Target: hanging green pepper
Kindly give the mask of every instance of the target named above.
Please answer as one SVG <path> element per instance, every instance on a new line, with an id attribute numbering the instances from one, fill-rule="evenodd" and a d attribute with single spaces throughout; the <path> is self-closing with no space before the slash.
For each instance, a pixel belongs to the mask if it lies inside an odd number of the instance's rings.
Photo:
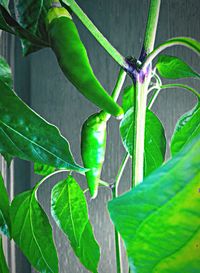
<path id="1" fill-rule="evenodd" d="M 91 197 L 94 199 L 97 195 L 98 191 L 98 187 L 100 179 L 102 167 L 104 162 L 105 157 L 106 143 L 106 126 L 109 116 L 105 114 L 102 110 L 100 113 L 96 113 L 91 116 L 84 122 L 81 133 L 81 153 L 84 167 L 90 169 L 90 170 L 86 172 L 86 177 Z"/>
<path id="2" fill-rule="evenodd" d="M 56 1 L 53 6 L 49 11 L 47 17 L 47 28 L 49 36 L 50 42 L 51 47 L 55 53 L 59 64 L 62 70 L 65 75 L 78 90 L 89 100 L 105 111 L 115 116 L 121 116 L 123 112 L 122 108 L 116 103 L 114 101 L 104 89 L 95 76 L 91 67 L 86 50 L 79 36 L 77 28 L 72 20 L 71 16 L 67 10 L 59 5 L 59 1 Z"/>

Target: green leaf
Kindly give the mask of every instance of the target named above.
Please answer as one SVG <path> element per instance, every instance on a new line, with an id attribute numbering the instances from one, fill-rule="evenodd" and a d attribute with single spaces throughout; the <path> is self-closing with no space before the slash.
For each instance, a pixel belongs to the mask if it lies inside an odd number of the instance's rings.
<path id="1" fill-rule="evenodd" d="M 32 265 L 34 266 L 36 270 L 40 272 L 51 273 L 58 273 L 58 260 L 55 246 L 53 241 L 52 230 L 48 219 L 45 213 L 39 204 L 36 198 L 36 187 L 35 189 L 22 193 L 15 197 L 11 205 L 11 211 L 12 233 L 13 238 L 16 243 Z"/>
<path id="2" fill-rule="evenodd" d="M 171 149 L 171 154 L 173 155 L 177 153 L 194 138 L 198 135 L 200 135 L 200 102 L 198 102 L 198 104 L 190 111 L 184 114 L 178 121 L 175 128 L 172 138 L 170 147 Z"/>
<path id="3" fill-rule="evenodd" d="M 165 165 L 161 167 L 149 176 L 138 186 L 129 192 L 110 202 L 108 206 L 111 218 L 122 237 L 125 243 L 129 259 L 129 263 L 132 271 L 139 273 L 167 273 L 178 273 L 176 272 L 193 273 L 198 272 L 200 267 L 199 245 L 200 239 L 200 203 L 199 188 L 200 174 L 199 170 L 200 162 L 199 152 L 200 148 L 200 135 L 183 150 Z"/>
<path id="4" fill-rule="evenodd" d="M 11 87 L 13 86 L 12 73 L 10 67 L 4 58 L 0 56 L 0 80 L 1 80 L 5 83 L 9 85 Z"/>
<path id="5" fill-rule="evenodd" d="M 0 171 L 0 231 L 5 235 L 9 237 L 10 237 L 10 206 L 8 194 L 4 184 L 3 178 Z"/>
<path id="6" fill-rule="evenodd" d="M 99 261 L 100 256 L 100 252 L 99 247 L 94 237 L 93 232 L 88 216 L 88 212 L 86 200 L 82 190 L 78 184 L 72 176 L 68 176 L 67 179 L 62 181 L 55 185 L 52 191 L 51 206 L 52 215 L 57 224 L 64 233 L 68 238 L 75 253 L 85 267 L 92 272 L 96 273 Z"/>
<path id="7" fill-rule="evenodd" d="M 128 86 L 123 90 L 122 99 L 122 107 L 125 113 L 133 106 L 134 90 L 134 85 L 130 85 L 132 86 Z"/>
<path id="8" fill-rule="evenodd" d="M 46 176 L 52 173 L 56 170 L 56 168 L 48 165 L 42 164 L 36 162 L 35 164 L 34 162 L 34 173 L 44 176 Z"/>
<path id="9" fill-rule="evenodd" d="M 3 273 L 9 273 L 9 271 L 6 261 L 4 254 L 2 241 L 2 237 L 0 235 L 0 272 Z"/>
<path id="10" fill-rule="evenodd" d="M 160 55 L 157 62 L 156 67 L 157 68 L 160 75 L 164 78 L 175 79 L 192 77 L 195 78 L 200 78 L 200 75 L 191 68 L 190 66 L 180 59 L 176 57 L 172 56 L 164 55 Z"/>
<path id="11" fill-rule="evenodd" d="M 146 176 L 147 175 L 157 168 L 163 163 L 165 156 L 166 146 L 166 142 L 164 130 L 162 124 L 158 118 L 154 113 L 147 109 L 146 115 L 145 136 L 145 145 L 144 162 L 145 168 L 144 172 Z M 123 144 L 127 152 L 132 156 L 133 146 L 133 128 L 134 124 L 133 119 L 133 107 L 128 110 L 120 124 L 120 132 Z"/>
<path id="12" fill-rule="evenodd" d="M 26 55 L 30 53 L 40 49 L 48 46 L 48 40 L 46 37 L 42 37 L 37 34 L 34 34 L 20 25 L 10 14 L 4 7 L 5 6 L 0 5 L 0 29 L 2 29 L 15 35 L 22 39 L 22 44 L 23 54 Z"/>
<path id="13" fill-rule="evenodd" d="M 0 0 L 0 4 L 6 8 L 7 10 L 9 5 L 9 0 Z"/>
<path id="14" fill-rule="evenodd" d="M 0 153 L 7 153 L 14 157 L 18 157 L 22 159 L 49 165 L 59 169 L 62 168 L 80 172 L 85 171 L 85 169 L 77 165 L 74 160 L 71 153 L 68 142 L 60 133 L 56 127 L 47 122 L 27 106 L 7 85 L 0 81 Z"/>
<path id="15" fill-rule="evenodd" d="M 39 1 L 31 0 L 19 0 L 15 1 L 15 8 L 18 20 L 21 26 L 28 31 L 33 34 L 39 37 L 45 41 L 48 42 L 48 36 L 46 30 L 45 20 L 52 1 L 50 0 L 37 0 Z M 26 55 L 39 49 L 41 48 L 36 48 L 33 44 L 26 40 L 22 39 L 22 45 L 25 56 Z"/>

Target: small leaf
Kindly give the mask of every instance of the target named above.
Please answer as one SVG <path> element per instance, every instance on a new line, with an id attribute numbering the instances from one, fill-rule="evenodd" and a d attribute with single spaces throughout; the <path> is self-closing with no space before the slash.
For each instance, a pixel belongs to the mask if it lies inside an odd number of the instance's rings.
<path id="1" fill-rule="evenodd" d="M 164 55 L 160 55 L 157 62 L 156 67 L 157 68 L 160 75 L 164 78 L 174 79 L 185 78 L 193 77 L 194 78 L 200 78 L 200 75 L 191 68 L 190 66 L 180 59 L 176 57 L 172 56 Z"/>
<path id="2" fill-rule="evenodd" d="M 177 123 L 172 137 L 171 144 L 170 146 L 172 155 L 176 154 L 178 152 L 194 138 L 198 135 L 200 134 L 200 102 L 198 102 L 194 109 L 186 113 L 179 119 Z"/>
<path id="3" fill-rule="evenodd" d="M 200 136 L 194 140 L 170 161 L 147 177 L 139 186 L 129 192 L 110 202 L 108 206 L 111 218 L 122 237 L 125 243 L 129 260 L 130 267 L 133 272 L 144 273 L 154 272 L 165 273 L 175 273 L 179 272 L 190 273 L 198 272 L 200 267 L 199 244 L 200 246 L 200 205 L 199 188 L 200 174 L 199 170 L 200 162 L 199 152 L 200 148 Z"/>
<path id="4" fill-rule="evenodd" d="M 2 241 L 2 237 L 0 235 L 0 272 L 3 273 L 9 273 L 9 271 L 6 261 L 4 254 Z"/>
<path id="5" fill-rule="evenodd" d="M 56 168 L 48 165 L 42 164 L 36 162 L 35 164 L 34 162 L 34 173 L 44 176 L 46 176 L 52 173 L 56 170 Z"/>
<path id="6" fill-rule="evenodd" d="M 14 157 L 18 157 L 22 159 L 49 165 L 58 168 L 62 168 L 81 172 L 85 170 L 76 164 L 71 153 L 68 142 L 64 137 L 62 137 L 58 129 L 54 126 L 47 122 L 27 106 L 7 85 L 0 81 L 0 153 L 7 153 Z"/>
<path id="7" fill-rule="evenodd" d="M 165 156 L 166 146 L 166 142 L 164 130 L 162 124 L 158 118 L 154 113 L 147 109 L 146 115 L 145 136 L 145 147 L 144 162 L 145 168 L 144 172 L 146 176 L 147 175 L 157 168 L 163 163 Z M 132 156 L 133 146 L 133 125 L 134 127 L 133 118 L 133 106 L 125 115 L 120 125 L 120 132 L 122 139 L 123 144 L 127 152 Z"/>
<path id="8" fill-rule="evenodd" d="M 72 176 L 68 176 L 68 178 L 62 181 L 55 185 L 52 191 L 51 204 L 52 215 L 57 224 L 64 233 L 68 238 L 75 253 L 85 267 L 92 272 L 95 273 L 97 272 L 97 267 L 99 262 L 100 254 L 99 247 L 94 237 L 92 228 L 88 217 L 88 213 L 86 200 L 82 190 L 78 184 Z"/>
<path id="9" fill-rule="evenodd" d="M 3 5 L 7 10 L 9 5 L 9 0 L 0 0 L 0 4 Z"/>
<path id="10" fill-rule="evenodd" d="M 35 189 L 22 193 L 15 197 L 11 205 L 11 211 L 12 233 L 13 238 L 16 243 L 32 265 L 34 266 L 36 270 L 40 272 L 51 273 L 58 273 L 58 260 L 55 246 L 53 241 L 52 230 L 48 219 L 45 213 L 39 204 L 36 198 L 36 194 Z"/>
<path id="11" fill-rule="evenodd" d="M 4 184 L 3 178 L 0 172 L 0 231 L 5 235 L 9 237 L 10 237 L 10 206 L 8 194 Z"/>
<path id="12" fill-rule="evenodd" d="M 133 106 L 134 92 L 134 85 L 130 85 L 132 86 L 128 86 L 123 90 L 122 99 L 122 107 L 125 113 Z"/>
<path id="13" fill-rule="evenodd" d="M 7 84 L 12 88 L 13 85 L 12 74 L 11 70 L 8 64 L 4 58 L 0 56 L 0 80 L 1 80 L 5 83 Z"/>

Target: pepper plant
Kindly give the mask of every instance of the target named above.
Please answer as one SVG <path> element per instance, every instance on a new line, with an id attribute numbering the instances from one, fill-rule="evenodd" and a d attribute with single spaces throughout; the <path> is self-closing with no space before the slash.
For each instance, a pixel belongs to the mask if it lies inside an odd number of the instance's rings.
<path id="1" fill-rule="evenodd" d="M 123 57 L 99 31 L 74 0 L 40 0 L 14 1 L 15 14 L 9 10 L 9 0 L 0 0 L 0 29 L 17 36 L 21 39 L 23 52 L 25 56 L 45 47 L 50 47 L 56 55 L 59 64 L 65 75 L 88 100 L 100 107 L 100 112 L 95 113 L 86 120 L 82 128 L 80 149 L 84 166 L 78 165 L 73 158 L 68 141 L 62 136 L 57 128 L 42 118 L 20 99 L 14 91 L 11 71 L 5 60 L 1 56 L 0 63 L 0 152 L 9 165 L 14 157 L 34 162 L 34 171 L 44 177 L 33 188 L 16 196 L 11 204 L 1 174 L 0 177 L 0 273 L 10 272 L 3 254 L 2 236 L 13 239 L 32 265 L 38 272 L 59 273 L 58 257 L 48 217 L 37 199 L 37 192 L 41 184 L 45 183 L 49 178 L 59 173 L 66 172 L 66 179 L 57 182 L 51 192 L 51 214 L 56 223 L 66 236 L 75 254 L 86 269 L 93 273 L 97 273 L 100 256 L 100 247 L 95 238 L 93 229 L 89 217 L 85 194 L 87 190 L 83 190 L 73 176 L 74 172 L 81 173 L 86 179 L 91 199 L 98 198 L 98 189 L 99 185 L 109 188 L 112 193 L 112 198 L 108 204 L 108 209 L 115 228 L 116 273 L 124 273 L 121 258 L 120 235 L 124 242 L 129 263 L 129 272 L 148 273 L 152 272 L 197 273 L 200 269 L 200 257 L 199 253 L 200 239 L 200 203 L 199 188 L 200 174 L 199 170 L 200 162 L 200 114 L 199 93 L 190 86 L 179 83 L 173 83 L 173 79 L 192 78 L 200 79 L 200 75 L 180 58 L 163 54 L 164 49 L 175 46 L 184 46 L 192 50 L 198 56 L 200 52 L 200 42 L 188 37 L 175 37 L 154 47 L 161 0 L 151 0 L 143 45 L 140 56 Z M 161 120 L 150 110 L 160 91 L 170 88 L 181 88 L 193 93 L 197 100 L 196 106 L 190 111 L 184 114 L 178 121 L 170 143 L 171 159 L 165 162 L 166 139 Z M 100 84 L 93 72 L 85 49 L 72 18 L 76 15 L 101 45 L 119 65 L 119 75 L 111 96 Z M 126 153 L 116 176 L 115 184 L 100 180 L 106 149 L 106 127 L 112 115 L 118 118 L 120 134 Z M 129 191 L 118 197 L 118 187 L 128 159 L 132 159 L 132 180 Z M 123 87 L 126 76 L 131 76 L 132 85 Z M 122 99 L 122 107 L 115 103 L 121 93 Z M 166 78 L 172 81 L 166 85 L 161 82 Z M 151 97 L 147 104 L 147 96 Z"/>

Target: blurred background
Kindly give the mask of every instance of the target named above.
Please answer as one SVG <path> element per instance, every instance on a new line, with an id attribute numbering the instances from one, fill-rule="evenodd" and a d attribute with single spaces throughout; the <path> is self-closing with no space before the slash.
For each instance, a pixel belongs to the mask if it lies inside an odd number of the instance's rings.
<path id="1" fill-rule="evenodd" d="M 99 110 L 78 93 L 74 87 L 66 80 L 57 64 L 55 56 L 50 49 L 44 49 L 25 58 L 22 56 L 20 40 L 2 32 L 0 43 L 0 53 L 6 57 L 12 68 L 16 91 L 21 98 L 45 119 L 59 127 L 60 131 L 70 142 L 72 152 L 77 162 L 81 164 L 80 149 L 80 132 L 82 124 L 89 115 Z M 142 45 L 149 2 L 145 0 L 83 0 L 77 0 L 78 3 L 109 41 L 125 56 L 132 55 L 138 58 Z M 174 36 L 188 36 L 200 40 L 200 0 L 162 0 L 156 43 L 157 45 Z M 114 230 L 107 211 L 107 202 L 111 197 L 109 190 L 100 188 L 97 199 L 88 202 L 91 221 L 93 225 L 96 238 L 101 247 L 101 259 L 99 267 L 99 273 L 115 273 Z M 177 120 L 183 113 L 191 109 L 195 104 L 196 100 L 193 95 L 183 90 L 173 90 L 169 89 L 160 93 L 152 109 L 160 118 L 166 130 L 166 136 L 169 143 Z M 119 67 L 90 34 L 84 26 L 74 17 L 81 37 L 87 49 L 93 69 L 99 80 L 110 93 L 113 88 L 119 71 Z M 4 161 L 0 158 L 0 167 L 3 173 L 11 198 L 15 195 L 34 186 L 40 177 L 33 174 L 33 165 L 27 162 L 16 160 L 12 163 L 11 168 L 8 170 Z M 102 179 L 109 182 L 114 182 L 117 170 L 125 153 L 119 135 L 119 122 L 112 118 L 108 127 L 108 137 L 106 159 L 102 174 Z M 60 268 L 60 273 L 87 273 L 74 255 L 72 250 L 65 237 L 53 223 L 56 245 L 59 252 Z M 7 254 L 7 258 L 12 269 L 10 273 L 29 273 L 34 272 L 19 250 L 5 241 L 5 247 Z M 183 59 L 200 73 L 199 60 L 195 54 L 182 47 L 174 47 L 164 53 L 177 56 Z M 46 212 L 49 213 L 50 201 L 50 191 L 54 184 L 65 176 L 57 176 L 51 179 L 39 189 L 39 199 Z M 129 189 L 131 173 L 130 172 L 131 166 L 129 161 L 119 186 L 121 194 Z M 187 83 L 199 90 L 200 84 L 198 80 L 185 80 L 181 82 Z M 85 179 L 81 176 L 76 175 L 77 180 L 83 188 L 86 188 Z M 123 250 L 124 273 L 128 273 L 127 261 Z M 124 86 L 132 83 L 128 77 Z M 169 158 L 169 148 L 165 157 Z"/>

